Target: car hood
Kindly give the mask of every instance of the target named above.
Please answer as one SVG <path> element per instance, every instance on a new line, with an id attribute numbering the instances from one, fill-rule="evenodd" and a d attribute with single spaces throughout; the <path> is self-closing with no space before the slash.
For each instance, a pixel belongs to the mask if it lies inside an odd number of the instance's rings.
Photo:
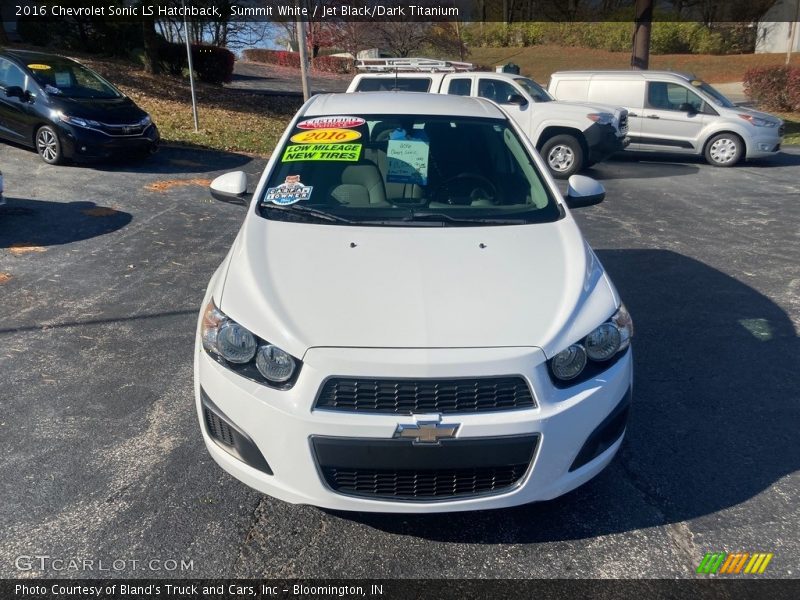
<path id="1" fill-rule="evenodd" d="M 147 114 L 142 110 L 129 98 L 125 97 L 110 99 L 73 99 L 50 96 L 50 104 L 55 108 L 70 116 L 94 120 L 108 124 L 130 124 L 137 123 Z"/>
<path id="2" fill-rule="evenodd" d="M 599 263 L 569 216 L 556 223 L 497 227 L 435 227 L 413 228 L 333 226 L 270 221 L 251 213 L 234 245 L 219 308 L 262 338 L 301 358 L 310 347 L 428 348 L 536 346 L 551 354 L 573 341 L 560 338 L 586 334 L 614 312 L 615 295 Z M 594 297 L 588 317 L 582 309 L 590 295 Z"/>
<path id="3" fill-rule="evenodd" d="M 779 124 L 784 123 L 781 119 L 775 116 L 768 113 L 745 107 L 737 106 L 736 108 L 732 108 L 728 109 L 734 112 L 739 113 L 743 113 L 747 114 L 772 122 Z"/>

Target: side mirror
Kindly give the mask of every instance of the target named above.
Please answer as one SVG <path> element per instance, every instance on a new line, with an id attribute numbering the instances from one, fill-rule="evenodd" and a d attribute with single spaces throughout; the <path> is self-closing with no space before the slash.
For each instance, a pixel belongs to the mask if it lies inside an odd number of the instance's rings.
<path id="1" fill-rule="evenodd" d="M 8 86 L 5 91 L 7 97 L 16 97 L 23 101 L 28 101 L 28 93 L 23 90 L 20 86 Z"/>
<path id="2" fill-rule="evenodd" d="M 246 205 L 247 187 L 247 179 L 246 174 L 242 171 L 236 171 L 224 174 L 214 179 L 209 186 L 209 190 L 212 197 L 223 202 Z"/>
<path id="3" fill-rule="evenodd" d="M 696 114 L 697 112 L 696 108 L 690 103 L 683 103 L 679 106 L 679 110 L 683 112 L 686 112 L 691 115 Z"/>
<path id="4" fill-rule="evenodd" d="M 523 95 L 519 94 L 510 94 L 507 99 L 505 103 L 508 104 L 519 105 L 517 106 L 523 107 L 527 105 L 528 101 Z"/>
<path id="5" fill-rule="evenodd" d="M 576 208 L 594 205 L 603 201 L 605 197 L 605 190 L 602 184 L 589 177 L 580 175 L 574 175 L 569 178 L 567 195 L 565 199 L 567 205 L 571 208 Z"/>

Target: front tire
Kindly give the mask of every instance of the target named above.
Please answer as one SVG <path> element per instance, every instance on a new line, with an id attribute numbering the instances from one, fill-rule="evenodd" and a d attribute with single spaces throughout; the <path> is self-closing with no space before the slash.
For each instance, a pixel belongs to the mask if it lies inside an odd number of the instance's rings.
<path id="1" fill-rule="evenodd" d="M 36 149 L 43 161 L 49 164 L 57 165 L 63 162 L 63 153 L 61 144 L 55 129 L 48 125 L 44 125 L 37 130 L 35 138 Z"/>
<path id="2" fill-rule="evenodd" d="M 735 165 L 740 161 L 744 154 L 744 144 L 740 137 L 731 133 L 723 133 L 712 137 L 706 145 L 705 154 L 706 161 L 713 166 L 724 167 L 731 167 Z"/>
<path id="3" fill-rule="evenodd" d="M 553 176 L 558 179 L 566 179 L 578 172 L 584 167 L 585 161 L 584 151 L 580 141 L 571 135 L 563 134 L 565 135 L 557 135 L 551 138 L 542 146 L 541 154 Z"/>

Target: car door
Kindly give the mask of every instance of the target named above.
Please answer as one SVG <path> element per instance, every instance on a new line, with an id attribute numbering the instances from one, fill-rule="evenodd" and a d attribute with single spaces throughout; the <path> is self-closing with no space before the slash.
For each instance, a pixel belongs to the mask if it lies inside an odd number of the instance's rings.
<path id="1" fill-rule="evenodd" d="M 501 105 L 523 130 L 530 136 L 532 108 L 533 104 L 526 93 L 509 81 L 500 78 L 480 77 L 478 81 L 477 95 L 494 101 Z M 514 96 L 523 97 L 526 101 L 523 105 L 508 101 Z"/>
<path id="2" fill-rule="evenodd" d="M 24 71 L 7 59 L 0 58 L 0 135 L 9 139 L 16 141 L 30 142 L 28 131 L 30 125 L 33 102 L 15 97 L 8 97 L 5 92 L 11 87 L 16 86 L 24 90 L 27 89 L 28 78 Z"/>
<path id="3" fill-rule="evenodd" d="M 640 121 L 639 138 L 643 150 L 649 150 L 692 153 L 698 152 L 698 140 L 704 125 L 705 101 L 686 86 L 677 83 L 648 80 L 643 117 Z"/>

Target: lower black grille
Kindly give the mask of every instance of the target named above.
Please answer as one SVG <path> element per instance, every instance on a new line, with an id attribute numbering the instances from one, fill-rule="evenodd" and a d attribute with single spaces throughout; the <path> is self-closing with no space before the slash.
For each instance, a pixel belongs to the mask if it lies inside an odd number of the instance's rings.
<path id="1" fill-rule="evenodd" d="M 436 413 L 448 414 L 499 411 L 530 408 L 536 407 L 529 387 L 523 377 L 488 377 L 486 378 L 398 380 L 394 379 L 332 378 L 327 380 L 320 391 L 315 408 L 356 412 L 372 412 L 397 414 Z"/>
<path id="2" fill-rule="evenodd" d="M 229 446 L 234 446 L 234 439 L 233 432 L 229 425 L 208 408 L 204 406 L 204 413 L 209 435 L 219 441 Z"/>
<path id="3" fill-rule="evenodd" d="M 443 440 L 439 443 L 415 443 L 401 439 L 360 439 L 332 437 L 312 437 L 312 449 L 322 477 L 329 488 L 339 494 L 402 501 L 427 501 L 501 492 L 512 488 L 522 480 L 533 458 L 538 439 L 536 434 L 490 438 L 472 438 Z"/>
<path id="4" fill-rule="evenodd" d="M 625 114 L 621 115 L 619 125 L 619 130 L 621 135 L 627 135 L 628 131 L 628 116 L 626 112 Z"/>
<path id="5" fill-rule="evenodd" d="M 512 486 L 523 476 L 527 469 L 527 463 L 506 466 L 458 469 L 424 470 L 401 470 L 347 469 L 331 467 L 323 469 L 323 474 L 329 486 L 340 493 L 402 499 L 429 499 L 446 498 L 500 491 Z"/>

